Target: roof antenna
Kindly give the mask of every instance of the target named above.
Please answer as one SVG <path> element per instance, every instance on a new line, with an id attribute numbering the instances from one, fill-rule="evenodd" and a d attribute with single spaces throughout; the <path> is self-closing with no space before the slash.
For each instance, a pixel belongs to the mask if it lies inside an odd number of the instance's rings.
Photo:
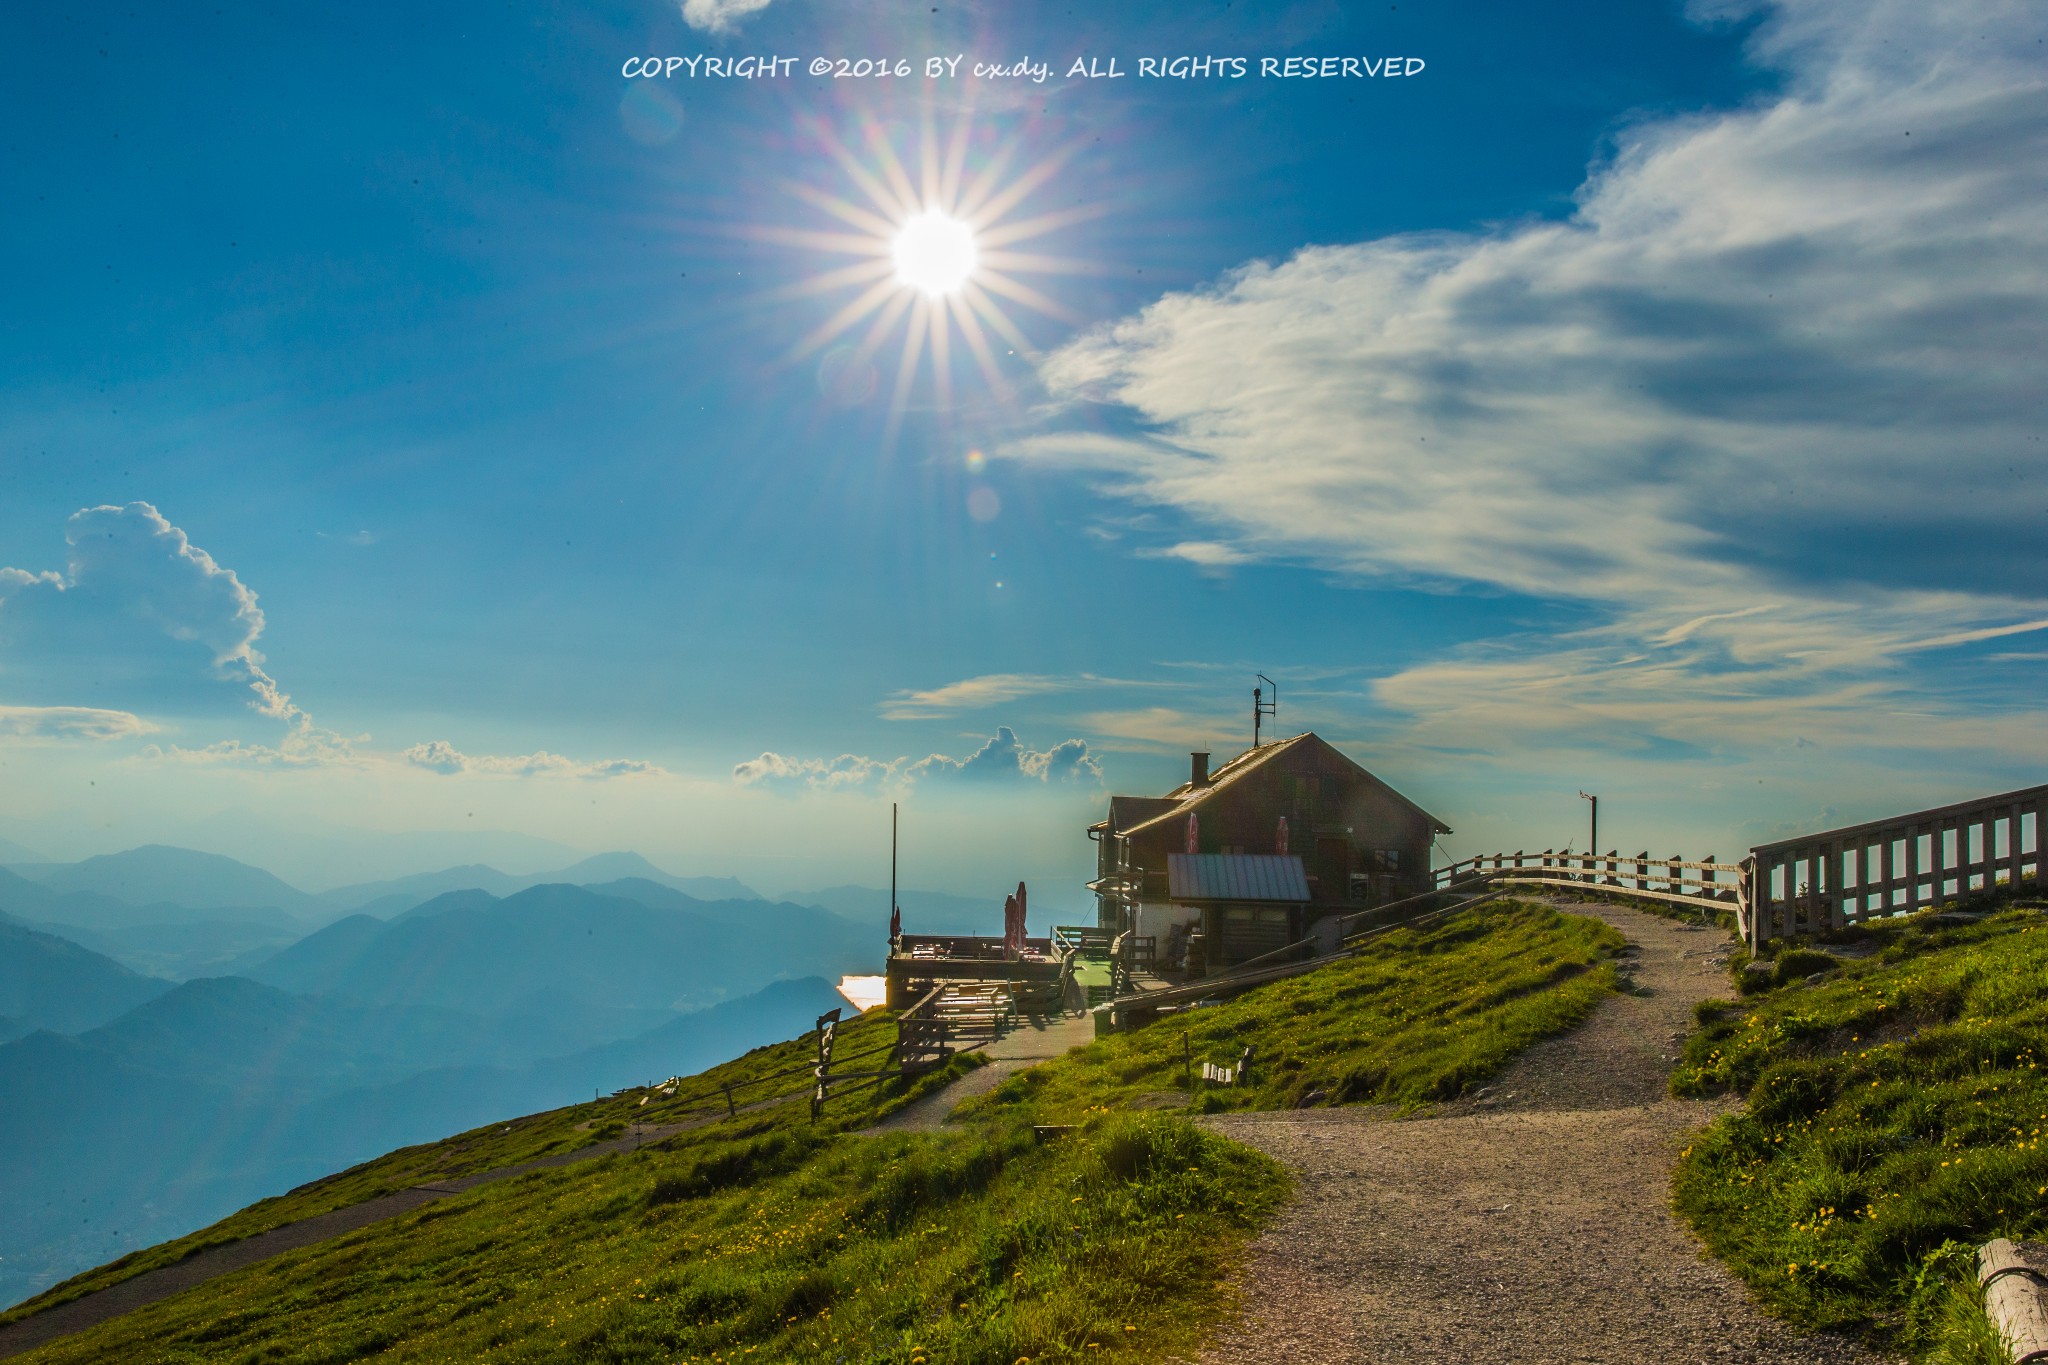
<path id="1" fill-rule="evenodd" d="M 1271 690 L 1271 699 L 1266 701 L 1263 689 L 1254 686 L 1254 751 L 1260 746 L 1260 723 L 1263 716 L 1274 716 L 1277 720 L 1277 685 L 1263 673 L 1254 675 Z"/>

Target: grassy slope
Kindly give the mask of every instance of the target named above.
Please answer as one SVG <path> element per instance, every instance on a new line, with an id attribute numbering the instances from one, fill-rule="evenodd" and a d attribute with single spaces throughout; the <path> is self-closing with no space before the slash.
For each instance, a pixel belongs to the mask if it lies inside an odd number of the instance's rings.
<path id="1" fill-rule="evenodd" d="M 1285 1175 L 1270 1161 L 1169 1114 L 1130 1112 L 1129 1102 L 1178 1081 L 1182 1029 L 1161 1026 L 1100 1041 L 1005 1084 L 956 1133 L 856 1136 L 905 1097 L 877 1090 L 836 1103 L 819 1125 L 800 1103 L 717 1121 L 647 1149 L 501 1182 L 236 1273 L 25 1356 L 23 1360 L 340 1362 L 386 1351 L 392 1360 L 996 1362 L 1156 1358 L 1189 1351 L 1231 1308 L 1226 1278 L 1256 1227 L 1286 1195 Z M 1311 1087 L 1348 1099 L 1415 1103 L 1473 1082 L 1525 1044 L 1584 1015 L 1611 984 L 1612 931 L 1540 909 L 1520 909 L 1388 936 L 1367 955 L 1190 1015 L 1190 1033 L 1213 1056 L 1252 1040 L 1266 1059 L 1253 1086 L 1214 1103 L 1284 1105 Z M 360 1191 L 431 1168 L 434 1148 L 395 1154 L 345 1177 Z M 559 1122 L 663 1115 L 632 1100 L 559 1111 Z M 886 1037 L 894 1024 L 871 1017 L 846 1030 L 847 1049 Z M 1038 1144 L 1030 1124 L 1077 1121 L 1071 1136 Z M 767 1048 L 743 1060 L 760 1073 L 788 1060 Z M 334 1199 L 317 1186 L 296 1198 Z"/>
<path id="2" fill-rule="evenodd" d="M 1197 1107 L 1208 1110 L 1292 1108 L 1317 1091 L 1324 1103 L 1387 1102 L 1407 1107 L 1454 1096 L 1488 1075 L 1529 1043 L 1577 1024 L 1615 985 L 1606 959 L 1624 945 L 1620 934 L 1597 920 L 1564 916 L 1541 906 L 1515 904 L 1490 913 L 1458 916 L 1435 928 L 1391 935 L 1374 951 L 1145 1029 L 1103 1038 L 1052 1067 L 1019 1073 L 974 1107 L 973 1112 L 1029 1111 L 1041 1122 L 1065 1122 L 1134 1094 L 1180 1088 L 1188 1063 L 1234 1064 L 1247 1045 L 1255 1049 L 1250 1086 L 1204 1089 Z M 1435 964 L 1426 973 L 1415 970 L 1418 953 Z"/>
<path id="3" fill-rule="evenodd" d="M 1673 1085 L 1679 1095 L 1734 1090 L 1749 1098 L 1745 1111 L 1717 1122 L 1684 1153 L 1675 1175 L 1675 1205 L 1707 1242 L 1774 1311 L 1799 1324 L 1865 1331 L 1928 1361 L 1993 1361 L 1974 1291 L 1972 1249 L 1990 1236 L 2039 1237 L 2048 1234 L 2048 1075 L 2048 921 L 2028 910 L 2008 910 L 1973 926 L 1939 926 L 1922 918 L 1873 931 L 1884 946 L 1875 957 L 1836 968 L 1809 984 L 1783 984 L 1739 1002 L 1708 1002 Z M 1780 953 L 1781 982 L 1826 964 L 1807 950 Z"/>
<path id="4" fill-rule="evenodd" d="M 764 1046 L 691 1078 L 670 1098 L 638 1091 L 488 1125 L 438 1141 L 403 1148 L 252 1205 L 189 1235 L 138 1251 L 64 1281 L 0 1314 L 2 1324 L 186 1258 L 200 1251 L 412 1186 L 499 1169 L 574 1150 L 622 1133 L 629 1122 L 658 1125 L 706 1120 L 726 1113 L 718 1086 L 733 1085 L 740 1105 L 790 1095 L 807 1084 L 803 1076 L 761 1080 L 813 1064 L 816 1044 L 807 1037 Z M 844 1057 L 891 1045 L 895 1039 L 893 1015 L 877 1012 L 850 1020 L 840 1031 L 837 1055 Z"/>

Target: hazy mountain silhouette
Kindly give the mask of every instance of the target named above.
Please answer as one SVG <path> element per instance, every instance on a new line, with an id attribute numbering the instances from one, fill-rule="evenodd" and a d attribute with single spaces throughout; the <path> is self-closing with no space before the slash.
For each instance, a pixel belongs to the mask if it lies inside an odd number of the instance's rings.
<path id="1" fill-rule="evenodd" d="M 41 1029 L 74 1034 L 97 1027 L 170 990 L 173 983 L 141 975 L 70 940 L 5 920 L 0 922 L 0 1042 Z"/>
<path id="2" fill-rule="evenodd" d="M 308 924 L 290 913 L 272 908 L 194 909 L 162 902 L 137 906 L 94 891 L 60 891 L 0 868 L 0 913 L 77 943 L 142 974 L 177 979 L 220 972 L 231 962 L 253 954 L 260 958 L 302 937 Z"/>
<path id="3" fill-rule="evenodd" d="M 394 879 L 344 886 L 321 894 L 317 899 L 332 911 L 357 911 L 388 919 L 448 891 L 478 889 L 502 898 L 541 884 L 587 885 L 633 878 L 648 880 L 702 900 L 760 900 L 759 894 L 732 877 L 676 877 L 658 868 L 636 852 L 615 852 L 595 855 L 558 870 L 528 875 L 510 875 L 488 865 L 474 864 Z"/>
<path id="4" fill-rule="evenodd" d="M 89 892 L 139 908 L 167 903 L 191 911 L 272 909 L 303 917 L 323 917 L 317 900 L 266 871 L 221 855 L 163 845 L 147 845 L 117 853 L 98 855 L 73 863 L 22 864 L 12 871 L 57 892 Z"/>
<path id="5" fill-rule="evenodd" d="M 653 883 L 638 882 L 624 896 L 568 885 L 540 885 L 501 899 L 473 889 L 439 896 L 381 927 L 354 919 L 337 923 L 248 970 L 252 978 L 294 990 L 329 994 L 368 1005 L 433 1004 L 482 1015 L 567 1004 L 600 1018 L 604 1012 L 699 1008 L 776 978 L 876 970 L 886 949 L 879 937 L 822 910 L 760 902 L 699 902 Z"/>
<path id="6" fill-rule="evenodd" d="M 39 863 L 49 861 L 46 856 L 34 850 L 8 839 L 0 838 L 0 867 L 21 863 Z"/>
<path id="7" fill-rule="evenodd" d="M 902 910 L 904 930 L 909 933 L 1002 934 L 1002 892 L 985 898 L 903 889 L 896 896 Z M 886 927 L 890 915 L 888 890 L 848 884 L 815 891 L 786 893 L 784 900 L 821 908 L 864 925 Z M 1036 934 L 1043 931 L 1035 916 L 1031 929 Z"/>

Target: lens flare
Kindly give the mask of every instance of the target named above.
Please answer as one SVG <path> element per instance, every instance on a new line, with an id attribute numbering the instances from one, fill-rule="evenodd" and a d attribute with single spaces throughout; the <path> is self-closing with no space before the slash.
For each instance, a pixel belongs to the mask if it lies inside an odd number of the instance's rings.
<path id="1" fill-rule="evenodd" d="M 892 256 L 898 280 L 934 299 L 956 293 L 971 279 L 977 257 L 974 234 L 970 224 L 932 208 L 908 218 L 892 242 Z"/>
<path id="2" fill-rule="evenodd" d="M 849 143 L 823 121 L 803 125 L 854 193 L 793 181 L 785 187 L 829 221 L 812 225 L 758 224 L 739 230 L 758 239 L 849 258 L 846 264 L 819 269 L 775 291 L 777 297 L 805 299 L 852 292 L 791 347 L 792 362 L 844 344 L 852 349 L 819 382 L 827 401 L 854 406 L 871 392 L 862 382 L 870 367 L 887 369 L 884 347 L 897 347 L 884 444 L 892 443 L 921 370 L 927 371 L 938 407 L 950 407 L 958 348 L 966 349 L 992 396 L 1016 401 L 998 355 L 1032 357 L 1037 353 L 1012 314 L 1022 310 L 1076 326 L 1082 319 L 1024 277 L 1101 273 L 1095 262 L 1028 247 L 1105 213 L 1105 204 L 1073 204 L 1032 214 L 1023 209 L 1080 149 L 1079 142 L 1049 150 L 1033 163 L 1017 165 L 1030 135 L 1028 128 L 1003 141 L 975 140 L 968 116 L 942 138 L 928 116 L 916 155 L 902 156 L 881 124 L 862 122 Z"/>

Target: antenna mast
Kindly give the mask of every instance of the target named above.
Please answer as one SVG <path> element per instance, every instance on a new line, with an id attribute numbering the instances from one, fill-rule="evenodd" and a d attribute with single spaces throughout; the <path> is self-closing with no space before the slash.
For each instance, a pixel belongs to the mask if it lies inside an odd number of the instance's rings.
<path id="1" fill-rule="evenodd" d="M 1277 720 L 1277 685 L 1262 673 L 1254 675 L 1271 690 L 1270 700 L 1266 699 L 1264 688 L 1254 687 L 1254 750 L 1260 746 L 1260 729 L 1261 719 L 1266 716 L 1274 716 Z"/>

